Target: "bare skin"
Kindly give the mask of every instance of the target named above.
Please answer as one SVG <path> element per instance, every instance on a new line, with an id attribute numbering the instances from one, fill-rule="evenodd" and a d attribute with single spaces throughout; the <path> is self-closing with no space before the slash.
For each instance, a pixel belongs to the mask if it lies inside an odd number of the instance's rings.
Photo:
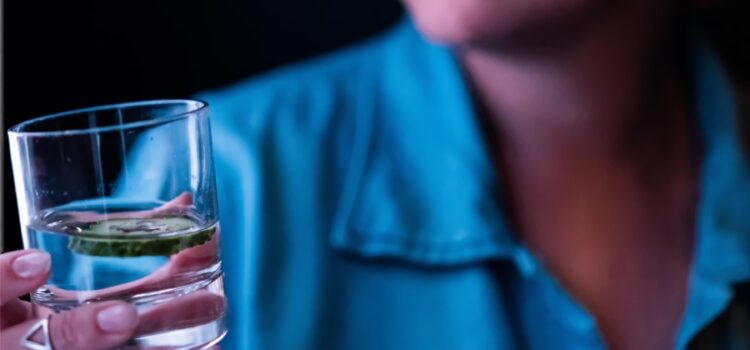
<path id="1" fill-rule="evenodd" d="M 539 42 L 496 48 L 489 45 L 466 45 L 462 51 L 463 61 L 487 120 L 496 167 L 510 193 L 506 199 L 521 238 L 572 294 L 596 317 L 599 329 L 612 349 L 672 349 L 684 307 L 692 258 L 694 222 L 700 155 L 692 124 L 688 100 L 677 70 L 658 48 L 670 45 L 667 29 L 658 23 L 666 22 L 635 1 L 603 13 L 584 30 L 552 45 L 536 46 Z"/>

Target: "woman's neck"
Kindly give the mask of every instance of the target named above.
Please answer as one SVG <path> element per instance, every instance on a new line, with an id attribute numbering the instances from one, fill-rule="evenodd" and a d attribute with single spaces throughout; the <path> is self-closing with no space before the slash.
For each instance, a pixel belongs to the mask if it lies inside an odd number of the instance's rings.
<path id="1" fill-rule="evenodd" d="M 671 347 L 683 308 L 687 278 L 692 255 L 692 237 L 697 188 L 697 165 L 699 159 L 684 86 L 679 79 L 680 73 L 669 57 L 669 41 L 656 39 L 669 37 L 659 25 L 661 19 L 640 13 L 636 1 L 623 1 L 621 8 L 585 26 L 588 30 L 570 41 L 539 49 L 514 51 L 501 48 L 466 48 L 460 52 L 488 128 L 491 152 L 506 185 L 505 198 L 510 218 L 521 238 L 574 296 L 593 312 L 611 348 L 663 349 Z"/>
<path id="2" fill-rule="evenodd" d="M 547 153 L 551 150 L 603 156 L 621 155 L 623 150 L 632 150 L 633 140 L 655 132 L 655 126 L 671 124 L 661 122 L 673 116 L 667 112 L 675 106 L 670 106 L 682 93 L 677 82 L 678 73 L 669 60 L 668 41 L 655 39 L 669 36 L 664 29 L 670 23 L 654 15 L 647 16 L 640 12 L 639 1 L 626 2 L 618 9 L 614 9 L 592 20 L 585 30 L 566 38 L 564 42 L 540 49 L 467 48 L 460 51 L 464 64 L 479 100 L 503 146 Z"/>

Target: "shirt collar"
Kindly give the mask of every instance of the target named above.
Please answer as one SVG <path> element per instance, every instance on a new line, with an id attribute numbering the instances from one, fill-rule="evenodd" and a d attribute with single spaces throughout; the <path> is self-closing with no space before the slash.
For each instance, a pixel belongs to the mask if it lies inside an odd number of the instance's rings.
<path id="1" fill-rule="evenodd" d="M 359 121 L 355 161 L 357 168 L 353 172 L 357 178 L 343 198 L 351 198 L 351 204 L 343 203 L 349 213 L 334 231 L 333 242 L 335 246 L 370 256 L 394 257 L 427 264 L 448 264 L 465 263 L 481 259 L 507 257 L 517 255 L 515 242 L 506 225 L 496 199 L 497 182 L 468 93 L 458 65 L 449 49 L 427 43 L 415 29 L 411 21 L 405 20 L 383 39 L 379 52 L 380 73 L 371 92 L 377 110 Z"/>
<path id="2" fill-rule="evenodd" d="M 733 297 L 733 285 L 750 279 L 750 181 L 747 159 L 743 154 L 740 133 L 739 101 L 726 72 L 715 53 L 704 41 L 697 41 L 693 48 L 693 72 L 697 117 L 706 152 L 701 175 L 701 189 L 696 222 L 697 229 L 696 246 L 685 312 L 676 340 L 678 349 L 684 349 L 697 333 L 727 308 Z"/>
<path id="3" fill-rule="evenodd" d="M 726 73 L 714 51 L 705 42 L 699 42 L 695 45 L 693 58 L 696 104 L 696 109 L 706 151 L 702 172 L 701 197 L 699 205 L 697 222 L 698 236 L 695 264 L 696 272 L 708 279 L 733 283 L 750 278 L 750 177 L 747 159 L 743 153 L 739 122 L 740 118 L 739 105 L 735 91 Z"/>

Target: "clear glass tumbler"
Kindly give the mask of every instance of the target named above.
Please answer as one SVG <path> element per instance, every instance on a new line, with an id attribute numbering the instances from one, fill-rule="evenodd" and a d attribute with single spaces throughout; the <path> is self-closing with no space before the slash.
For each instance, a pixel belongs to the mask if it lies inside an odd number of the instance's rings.
<path id="1" fill-rule="evenodd" d="M 18 124 L 9 130 L 10 147 L 24 246 L 48 251 L 52 258 L 52 270 L 47 284 L 31 294 L 36 315 L 60 312 L 83 304 L 115 299 L 127 301 L 137 306 L 140 316 L 139 327 L 134 337 L 123 348 L 195 349 L 206 348 L 218 342 L 226 333 L 224 319 L 226 307 L 219 254 L 219 226 L 207 104 L 192 100 L 161 100 L 102 106 L 41 117 Z"/>

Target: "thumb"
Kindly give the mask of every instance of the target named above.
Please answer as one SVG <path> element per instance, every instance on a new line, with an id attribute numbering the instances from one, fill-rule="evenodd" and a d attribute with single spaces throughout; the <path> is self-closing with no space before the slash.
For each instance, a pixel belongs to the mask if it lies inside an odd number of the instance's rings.
<path id="1" fill-rule="evenodd" d="M 137 325 L 138 319 L 137 311 L 134 306 L 124 302 L 115 301 L 87 305 L 68 311 L 52 315 L 49 322 L 49 335 L 52 347 L 56 350 L 91 349 L 92 350 L 112 348 L 124 343 L 131 337 Z M 21 344 L 22 339 L 37 323 L 40 319 L 34 319 L 14 326 L 4 331 L 0 345 L 3 350 L 26 350 Z M 42 329 L 40 328 L 29 339 L 39 344 L 46 344 Z"/>

